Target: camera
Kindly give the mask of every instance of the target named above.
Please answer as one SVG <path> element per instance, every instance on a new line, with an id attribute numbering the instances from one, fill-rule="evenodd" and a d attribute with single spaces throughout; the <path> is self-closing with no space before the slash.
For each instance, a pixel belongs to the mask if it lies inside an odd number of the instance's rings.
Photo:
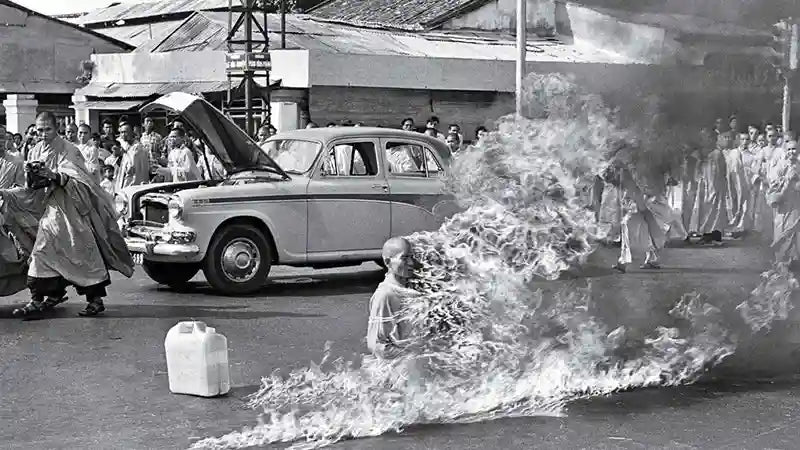
<path id="1" fill-rule="evenodd" d="M 26 170 L 25 174 L 27 188 L 36 189 L 45 188 L 51 184 L 51 180 L 42 173 L 42 169 L 45 167 L 43 162 L 39 161 L 26 162 Z"/>

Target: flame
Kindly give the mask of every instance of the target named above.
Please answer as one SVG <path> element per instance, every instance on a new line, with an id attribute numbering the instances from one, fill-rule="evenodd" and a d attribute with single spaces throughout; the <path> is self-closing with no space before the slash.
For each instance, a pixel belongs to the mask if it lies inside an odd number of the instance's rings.
<path id="1" fill-rule="evenodd" d="M 229 449 L 285 442 L 297 449 L 320 448 L 344 439 L 398 432 L 413 424 L 476 422 L 503 417 L 563 414 L 565 405 L 575 400 L 643 386 L 668 386 L 693 382 L 706 370 L 735 352 L 737 338 L 723 326 L 722 312 L 695 292 L 677 299 L 669 313 L 675 323 L 655 328 L 641 340 L 622 327 L 611 329 L 590 313 L 591 286 L 562 285 L 545 293 L 539 287 L 542 280 L 553 280 L 571 267 L 581 264 L 595 249 L 594 242 L 604 237 L 587 208 L 587 186 L 612 153 L 618 155 L 652 140 L 636 141 L 641 132 L 621 127 L 597 96 L 585 93 L 568 77 L 557 75 L 531 75 L 528 85 L 527 118 L 507 117 L 498 121 L 498 130 L 478 146 L 458 155 L 444 183 L 464 208 L 435 231 L 409 235 L 419 267 L 411 287 L 423 294 L 408 303 L 405 314 L 419 334 L 406 354 L 394 360 L 380 360 L 366 355 L 361 362 L 330 359 L 330 344 L 321 363 L 283 376 L 277 372 L 263 379 L 261 389 L 250 398 L 250 406 L 265 411 L 257 426 L 195 443 L 192 448 Z M 786 318 L 787 298 L 770 292 L 797 288 L 797 280 L 787 281 L 786 271 L 772 278 L 739 310 L 755 331 L 777 318 Z"/>

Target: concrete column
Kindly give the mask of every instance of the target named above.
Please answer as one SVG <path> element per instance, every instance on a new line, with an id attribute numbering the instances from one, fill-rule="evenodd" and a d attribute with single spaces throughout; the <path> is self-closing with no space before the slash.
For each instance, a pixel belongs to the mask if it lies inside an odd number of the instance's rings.
<path id="1" fill-rule="evenodd" d="M 6 112 L 6 125 L 8 132 L 24 134 L 27 127 L 35 122 L 37 111 L 38 102 L 35 98 L 33 94 L 9 94 L 3 102 Z"/>
<path id="2" fill-rule="evenodd" d="M 279 131 L 277 132 L 294 130 L 298 129 L 300 121 L 300 108 L 298 103 L 294 102 L 271 102 L 272 125 Z"/>

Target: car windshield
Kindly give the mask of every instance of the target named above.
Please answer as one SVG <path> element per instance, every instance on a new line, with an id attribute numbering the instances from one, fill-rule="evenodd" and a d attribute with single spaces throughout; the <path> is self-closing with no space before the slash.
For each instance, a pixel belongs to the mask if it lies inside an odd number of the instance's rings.
<path id="1" fill-rule="evenodd" d="M 263 148 L 267 153 L 285 172 L 304 173 L 310 170 L 321 147 L 320 143 L 309 141 L 291 139 L 275 140 L 264 143 Z"/>

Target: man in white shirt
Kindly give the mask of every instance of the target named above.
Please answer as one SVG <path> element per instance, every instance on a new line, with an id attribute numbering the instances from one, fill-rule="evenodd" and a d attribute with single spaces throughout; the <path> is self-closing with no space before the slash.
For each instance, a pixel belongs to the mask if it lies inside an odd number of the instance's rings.
<path id="1" fill-rule="evenodd" d="M 186 133 L 181 129 L 173 129 L 170 133 L 167 139 L 167 147 L 168 149 L 167 162 L 172 178 L 172 182 L 185 181 L 192 181 L 200 179 L 200 173 L 196 164 L 193 153 L 186 145 Z"/>

